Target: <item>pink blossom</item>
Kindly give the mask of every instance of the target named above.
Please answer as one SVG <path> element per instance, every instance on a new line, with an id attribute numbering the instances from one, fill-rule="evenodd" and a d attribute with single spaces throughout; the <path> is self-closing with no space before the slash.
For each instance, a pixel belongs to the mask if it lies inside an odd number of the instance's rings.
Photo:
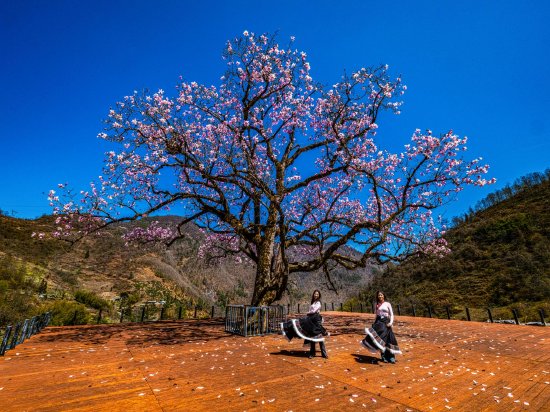
<path id="1" fill-rule="evenodd" d="M 206 230 L 205 243 L 200 249 L 200 255 L 232 255 L 247 259 L 260 267 L 265 256 L 274 259 L 282 254 L 307 248 L 308 254 L 286 259 L 287 272 L 315 270 L 329 260 L 348 267 L 363 265 L 369 259 L 399 259 L 420 252 L 440 255 L 448 250 L 441 238 L 440 226 L 431 211 L 451 200 L 467 185 L 482 186 L 493 183 L 495 179 L 487 178 L 488 166 L 479 159 L 468 160 L 464 156 L 467 140 L 449 132 L 440 135 L 416 129 L 400 154 L 385 150 L 385 141 L 379 137 L 379 113 L 383 111 L 399 114 L 402 104 L 400 97 L 406 89 L 401 78 L 391 78 L 387 66 L 357 70 L 329 87 L 322 87 L 312 79 L 306 53 L 279 46 L 274 37 L 244 31 L 243 36 L 227 43 L 224 54 L 227 70 L 216 87 L 181 80 L 173 97 L 161 89 L 151 95 L 135 92 L 109 111 L 105 130 L 98 135 L 118 147 L 106 153 L 103 174 L 85 190 L 74 192 L 64 184 L 59 186 L 60 194 L 50 190 L 48 198 L 58 216 L 56 236 L 80 236 L 97 231 L 113 222 L 140 219 L 171 207 L 184 208 L 182 220 L 190 219 Z M 154 223 L 133 229 L 124 236 L 127 241 L 158 241 L 169 243 L 180 236 L 179 230 Z M 338 249 L 345 244 L 355 244 L 363 255 L 353 262 L 340 257 Z"/>

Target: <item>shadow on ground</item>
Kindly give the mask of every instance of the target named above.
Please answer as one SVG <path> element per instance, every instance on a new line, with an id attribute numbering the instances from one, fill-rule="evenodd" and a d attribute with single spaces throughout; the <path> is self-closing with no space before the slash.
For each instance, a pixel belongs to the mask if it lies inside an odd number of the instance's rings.
<path id="1" fill-rule="evenodd" d="M 355 354 L 351 354 L 354 358 L 355 361 L 359 363 L 378 364 L 380 363 L 380 358 L 372 356 L 366 355 Z"/>
<path id="2" fill-rule="evenodd" d="M 220 329 L 224 328 L 224 319 L 210 319 L 206 320 L 165 321 L 150 323 L 129 323 L 102 325 L 90 325 L 70 327 L 49 327 L 46 332 L 35 337 L 37 342 L 76 343 L 90 345 L 99 345 L 106 344 L 113 339 L 119 340 L 122 336 L 125 345 L 174 345 L 198 341 L 214 340 L 228 338 L 230 334 L 220 334 Z"/>
<path id="3" fill-rule="evenodd" d="M 270 355 L 281 356 L 302 357 L 307 358 L 309 355 L 309 346 L 308 348 L 301 351 L 297 350 L 281 350 L 277 352 L 271 352 Z"/>

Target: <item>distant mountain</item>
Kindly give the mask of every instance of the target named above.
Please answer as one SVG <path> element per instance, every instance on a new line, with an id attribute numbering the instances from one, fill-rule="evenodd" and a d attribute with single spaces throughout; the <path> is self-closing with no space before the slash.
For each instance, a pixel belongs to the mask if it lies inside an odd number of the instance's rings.
<path id="1" fill-rule="evenodd" d="M 415 259 L 398 266 L 390 266 L 385 273 L 375 276 L 372 284 L 361 293 L 361 298 L 369 302 L 377 289 L 384 290 L 392 301 L 428 304 L 465 304 L 473 307 L 504 306 L 519 302 L 550 302 L 550 170 L 543 173 L 535 173 L 518 179 L 515 183 L 490 195 L 463 216 L 454 219 L 454 226 L 444 236 L 452 250 L 450 254 L 440 259 L 425 257 Z"/>
<path id="2" fill-rule="evenodd" d="M 48 215 L 33 221 L 0 215 L 0 299 L 3 290 L 25 287 L 30 300 L 40 290 L 45 296 L 72 298 L 77 291 L 88 291 L 110 302 L 120 296 L 131 296 L 135 302 L 154 300 L 175 301 L 206 306 L 214 305 L 223 306 L 228 303 L 249 304 L 251 297 L 255 271 L 251 263 L 236 263 L 232 258 L 210 262 L 198 258 L 198 249 L 204 236 L 197 226 L 190 224 L 184 227 L 185 237 L 167 249 L 156 245 L 125 245 L 122 235 L 136 225 L 143 225 L 148 223 L 143 221 L 114 225 L 104 230 L 101 236 L 90 236 L 71 246 L 66 242 L 48 237 L 41 240 L 31 235 L 35 233 L 51 233 L 54 226 L 54 217 Z M 331 274 L 332 285 L 328 284 L 323 273 L 300 273 L 291 275 L 287 294 L 281 303 L 306 303 L 310 298 L 313 289 L 320 289 L 325 302 L 343 302 L 360 287 L 366 286 L 372 277 L 373 266 L 355 271 L 337 270 Z M 161 216 L 147 220 L 158 220 L 162 226 L 175 225 L 178 217 Z M 13 276 L 17 271 L 25 280 L 14 281 Z M 359 253 L 351 248 L 345 248 L 346 253 Z M 329 290 L 335 286 L 337 291 Z M 10 297 L 19 296 L 20 292 Z"/>

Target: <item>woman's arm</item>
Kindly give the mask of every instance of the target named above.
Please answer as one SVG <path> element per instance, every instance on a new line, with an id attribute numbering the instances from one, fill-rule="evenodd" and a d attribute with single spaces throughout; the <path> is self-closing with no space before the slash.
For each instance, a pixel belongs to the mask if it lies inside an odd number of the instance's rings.
<path id="1" fill-rule="evenodd" d="M 389 302 L 386 302 L 388 306 L 388 310 L 390 317 L 390 321 L 387 326 L 390 327 L 392 327 L 394 321 L 394 317 L 393 313 L 392 306 Z"/>
<path id="2" fill-rule="evenodd" d="M 321 302 L 319 301 L 314 301 L 316 302 L 312 303 L 307 314 L 312 314 L 320 312 L 321 306 Z"/>

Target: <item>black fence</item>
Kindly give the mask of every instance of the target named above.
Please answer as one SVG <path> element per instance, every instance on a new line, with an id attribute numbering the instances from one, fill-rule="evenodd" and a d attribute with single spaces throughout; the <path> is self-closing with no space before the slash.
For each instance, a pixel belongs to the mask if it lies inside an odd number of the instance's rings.
<path id="1" fill-rule="evenodd" d="M 267 334 L 276 333 L 280 332 L 280 325 L 285 319 L 284 307 L 282 305 L 266 306 L 230 305 L 226 306 L 225 325 L 225 331 L 231 333 L 243 336 L 259 336 Z"/>
<path id="2" fill-rule="evenodd" d="M 545 313 L 543 309 L 531 310 L 527 313 L 520 314 L 520 310 L 515 308 L 475 308 L 463 306 L 439 305 L 416 305 L 410 304 L 406 305 L 400 304 L 396 304 L 394 310 L 397 315 L 404 315 L 445 319 L 454 319 L 470 321 L 477 321 L 495 323 L 521 324 L 526 325 L 546 326 Z"/>
<path id="3" fill-rule="evenodd" d="M 165 320 L 200 319 L 219 317 L 224 317 L 224 309 L 217 306 L 198 306 L 168 305 L 142 304 L 141 305 L 123 306 L 114 309 L 104 310 L 103 309 L 90 311 L 84 319 L 76 309 L 68 322 L 67 320 L 62 324 L 69 326 L 73 325 L 94 324 L 108 324 L 128 322 L 147 322 Z"/>
<path id="4" fill-rule="evenodd" d="M 477 321 L 495 323 L 521 324 L 525 325 L 546 326 L 547 323 L 545 319 L 546 315 L 543 309 L 533 310 L 522 314 L 519 309 L 501 308 L 475 308 L 453 305 L 430 305 L 408 304 L 397 303 L 393 304 L 394 315 L 403 316 L 423 317 L 472 321 Z M 324 302 L 323 307 L 324 311 L 339 311 L 375 314 L 375 303 L 345 303 Z M 287 304 L 285 308 L 287 313 L 306 313 L 309 308 L 309 304 L 302 304 L 298 303 L 293 305 Z"/>
<path id="5" fill-rule="evenodd" d="M 118 308 L 107 312 L 99 310 L 90 314 L 84 321 L 77 311 L 61 324 L 67 325 L 134 322 L 145 322 L 167 320 L 225 318 L 225 331 L 244 336 L 254 336 L 280 332 L 280 323 L 285 321 L 289 314 L 308 313 L 309 303 L 293 304 L 254 307 L 247 305 L 229 305 L 223 309 L 219 307 L 162 305 L 145 304 Z M 536 309 L 484 308 L 473 308 L 454 305 L 428 305 L 393 303 L 394 315 L 486 322 L 546 326 L 546 315 L 543 309 Z M 52 321 L 52 315 L 48 312 L 6 327 L 0 330 L 1 345 L 0 356 L 34 334 L 39 332 Z M 345 303 L 323 302 L 322 311 L 341 311 L 373 314 L 375 310 L 375 303 Z"/>
<path id="6" fill-rule="evenodd" d="M 26 339 L 31 337 L 33 335 L 39 333 L 42 329 L 48 325 L 51 319 L 51 314 L 47 312 L 43 314 L 35 316 L 33 318 L 18 322 L 15 326 L 11 325 L 6 326 L 4 333 L 0 335 L 2 338 L 0 346 L 0 356 L 3 356 L 7 350 L 13 349 L 17 345 L 21 343 Z"/>

